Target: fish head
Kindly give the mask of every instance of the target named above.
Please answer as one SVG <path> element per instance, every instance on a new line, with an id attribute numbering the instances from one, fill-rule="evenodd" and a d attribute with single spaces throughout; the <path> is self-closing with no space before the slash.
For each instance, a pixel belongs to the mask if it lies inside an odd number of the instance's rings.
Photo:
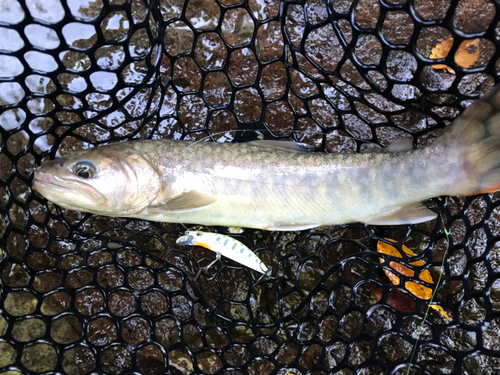
<path id="1" fill-rule="evenodd" d="M 44 163 L 35 171 L 33 183 L 34 189 L 47 199 L 65 208 L 80 211 L 113 216 L 123 216 L 139 212 L 154 201 L 162 190 L 162 180 L 161 175 L 154 165 L 144 156 L 132 148 L 119 144 L 104 146 L 73 153 L 67 156 Z"/>

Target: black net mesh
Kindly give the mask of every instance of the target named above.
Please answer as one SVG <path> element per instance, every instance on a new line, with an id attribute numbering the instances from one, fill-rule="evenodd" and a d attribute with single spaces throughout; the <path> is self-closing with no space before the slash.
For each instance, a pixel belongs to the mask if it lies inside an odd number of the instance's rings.
<path id="1" fill-rule="evenodd" d="M 259 275 L 225 258 L 196 279 L 199 268 L 214 260 L 214 253 L 203 249 L 180 249 L 174 244 L 183 226 L 91 215 L 63 210 L 35 194 L 31 186 L 32 172 L 44 160 L 108 142 L 142 138 L 200 140 L 226 142 L 278 137 L 305 142 L 325 152 L 362 152 L 376 150 L 399 138 L 411 137 L 417 147 L 429 144 L 454 117 L 494 85 L 498 72 L 499 6 L 490 0 L 312 0 L 308 1 L 246 0 L 66 0 L 0 0 L 0 341 L 0 373 L 60 373 L 223 374 L 500 374 L 500 194 L 435 200 L 440 213 L 438 220 L 414 226 L 380 227 L 352 225 L 285 233 L 246 230 L 234 236 L 253 249 L 273 271 L 273 277 L 259 280 Z M 400 259 L 399 286 L 389 280 L 389 259 L 382 265 L 376 246 L 382 238 L 394 239 L 417 255 Z M 416 275 L 428 272 L 432 279 L 426 285 L 437 291 L 432 302 L 444 311 L 429 308 L 430 301 L 408 290 L 408 283 L 424 280 L 401 269 L 404 265 Z M 228 228 L 207 228 L 226 233 Z"/>

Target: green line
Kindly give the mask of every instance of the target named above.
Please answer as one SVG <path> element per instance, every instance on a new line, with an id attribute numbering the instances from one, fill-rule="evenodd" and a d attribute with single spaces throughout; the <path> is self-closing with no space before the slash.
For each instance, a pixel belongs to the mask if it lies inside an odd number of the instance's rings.
<path id="1" fill-rule="evenodd" d="M 431 307 L 430 306 L 432 303 L 437 292 L 442 276 L 444 272 L 444 263 L 448 252 L 450 247 L 450 243 L 449 232 L 445 226 L 444 231 L 446 237 L 447 243 L 447 247 L 442 260 L 441 266 L 443 270 L 440 273 L 434 291 L 426 309 L 422 323 L 420 326 L 420 331 L 418 334 L 415 345 L 413 349 L 406 374 L 406 375 L 410 375 L 411 368 L 413 359 L 414 359 L 422 330 L 425 323 Z"/>

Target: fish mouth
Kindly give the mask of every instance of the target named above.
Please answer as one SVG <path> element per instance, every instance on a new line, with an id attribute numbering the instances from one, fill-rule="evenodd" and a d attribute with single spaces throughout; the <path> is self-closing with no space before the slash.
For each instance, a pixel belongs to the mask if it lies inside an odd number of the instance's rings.
<path id="1" fill-rule="evenodd" d="M 35 172 L 32 184 L 34 189 L 47 199 L 63 207 L 75 210 L 85 210 L 89 208 L 75 205 L 74 197 L 70 202 L 63 198 L 70 192 L 72 196 L 79 196 L 93 205 L 100 206 L 108 205 L 109 200 L 93 187 L 81 182 L 78 183 L 78 189 L 76 189 L 72 181 L 60 181 L 56 179 L 51 179 L 49 180 L 40 175 L 40 172 Z M 81 193 L 82 187 L 86 190 L 85 193 Z M 53 196 L 56 199 L 52 199 Z"/>
<path id="2" fill-rule="evenodd" d="M 49 182 L 45 181 L 40 178 L 35 174 L 32 183 L 34 188 L 40 192 L 45 188 L 51 189 L 52 190 L 65 191 L 68 189 L 68 185 L 64 186 L 60 184 L 53 182 Z"/>
<path id="3" fill-rule="evenodd" d="M 176 240 L 176 244 L 182 246 L 184 246 L 195 245 L 194 241 L 194 237 L 191 235 L 183 235 Z"/>

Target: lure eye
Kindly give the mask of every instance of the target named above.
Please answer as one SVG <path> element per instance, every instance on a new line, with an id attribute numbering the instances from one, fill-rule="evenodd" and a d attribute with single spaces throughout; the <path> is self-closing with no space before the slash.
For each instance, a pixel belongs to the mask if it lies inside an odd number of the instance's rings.
<path id="1" fill-rule="evenodd" d="M 74 168 L 74 174 L 81 178 L 86 179 L 94 177 L 96 173 L 96 168 L 92 162 L 88 161 L 83 161 L 76 163 L 76 164 Z"/>
<path id="2" fill-rule="evenodd" d="M 201 236 L 202 234 L 202 232 L 196 232 L 197 237 L 198 236 Z"/>

